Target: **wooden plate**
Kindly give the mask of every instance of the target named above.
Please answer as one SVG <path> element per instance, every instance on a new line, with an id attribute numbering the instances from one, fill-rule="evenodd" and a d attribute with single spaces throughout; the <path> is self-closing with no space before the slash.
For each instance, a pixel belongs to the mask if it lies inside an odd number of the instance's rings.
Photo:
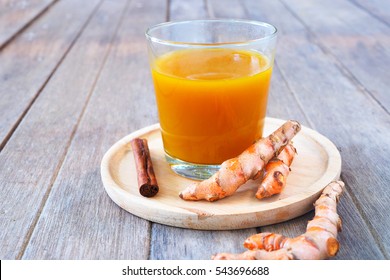
<path id="1" fill-rule="evenodd" d="M 325 186 L 331 181 L 339 178 L 341 167 L 341 157 L 335 145 L 325 137 L 311 129 L 303 127 L 301 131 L 293 140 L 298 152 L 291 167 L 292 171 L 287 180 L 287 185 L 281 194 L 262 200 L 255 199 L 256 187 L 253 182 L 249 182 L 241 187 L 234 195 L 215 202 L 199 201 L 185 201 L 179 198 L 179 192 L 194 181 L 176 175 L 170 168 L 165 160 L 159 126 L 155 124 L 132 133 L 119 141 L 110 148 L 104 156 L 101 165 L 101 176 L 106 191 L 112 200 L 122 208 L 135 215 L 151 221 L 172 226 L 195 229 L 214 230 L 240 229 L 272 224 L 288 220 L 301 215 L 313 209 L 313 204 Z M 147 138 L 154 168 L 160 189 L 159 193 L 154 198 L 146 198 L 141 196 L 138 191 L 135 164 L 130 144 L 130 140 L 137 137 Z M 264 135 L 268 135 L 284 123 L 284 120 L 267 118 Z"/>

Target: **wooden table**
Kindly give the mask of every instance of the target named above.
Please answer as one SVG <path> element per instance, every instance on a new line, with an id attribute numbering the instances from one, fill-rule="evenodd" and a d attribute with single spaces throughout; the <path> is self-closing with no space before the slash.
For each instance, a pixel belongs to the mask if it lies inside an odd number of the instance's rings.
<path id="1" fill-rule="evenodd" d="M 337 145 L 343 160 L 341 178 L 347 185 L 338 207 L 343 221 L 343 229 L 339 236 L 341 247 L 336 259 L 390 259 L 390 115 L 389 73 L 390 57 L 390 1 L 343 0 L 339 1 L 287 0 L 273 1 L 161 0 L 88 0 L 46 0 L 12 1 L 1 0 L 0 7 L 0 259 L 209 259 L 214 252 L 243 252 L 242 242 L 248 236 L 261 231 L 273 231 L 290 236 L 302 234 L 313 212 L 289 221 L 266 227 L 224 231 L 203 231 L 177 228 L 149 222 L 120 209 L 106 194 L 100 176 L 100 162 L 107 149 L 122 137 L 141 128 L 158 122 L 157 113 L 148 62 L 144 32 L 148 26 L 170 20 L 209 18 L 243 18 L 267 21 L 277 26 L 279 32 L 277 52 L 267 116 L 283 119 L 295 119 L 326 136 Z"/>

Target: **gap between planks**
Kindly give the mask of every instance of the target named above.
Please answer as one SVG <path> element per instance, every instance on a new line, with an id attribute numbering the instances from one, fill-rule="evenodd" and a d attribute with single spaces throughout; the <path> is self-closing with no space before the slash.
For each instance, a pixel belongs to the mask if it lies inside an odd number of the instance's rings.
<path id="1" fill-rule="evenodd" d="M 101 1 L 93 11 L 85 23 L 77 34 L 74 39 L 70 44 L 68 48 L 60 58 L 58 62 L 55 66 L 52 71 L 48 76 L 47 78 L 39 88 L 37 92 L 25 109 L 16 121 L 15 123 L 4 138 L 2 142 L 0 144 L 0 153 L 6 145 L 21 122 L 30 109 L 41 93 L 59 67 L 66 57 L 78 39 L 81 35 L 85 28 L 88 24 L 92 17 L 103 2 L 105 0 L 101 0 Z M 23 30 L 23 31 L 29 26 L 30 26 L 31 22 Z M 0 50 L 1 52 L 1 47 Z"/>
<path id="2" fill-rule="evenodd" d="M 341 61 L 329 51 L 327 47 L 323 45 L 320 41 L 316 39 L 316 36 L 305 22 L 286 4 L 284 0 L 280 0 L 281 4 L 290 12 L 292 16 L 296 18 L 305 28 L 310 37 L 308 40 L 311 40 L 313 44 L 317 45 L 324 54 L 331 58 L 335 65 L 344 75 L 353 84 L 364 94 L 373 100 L 378 105 L 389 115 L 389 111 L 377 100 L 369 90 L 365 88 L 351 72 L 343 65 Z M 360 215 L 363 219 L 375 241 L 381 253 L 388 259 L 390 258 L 382 242 L 380 242 L 379 234 L 378 233 L 369 221 L 368 217 L 363 210 L 359 201 L 352 190 L 349 188 L 349 184 L 347 179 L 341 174 L 340 178 L 346 185 L 346 189 L 351 197 L 354 204 Z M 301 109 L 303 108 L 295 95 L 284 75 L 282 71 L 280 71 L 282 77 L 288 87 L 296 100 Z M 305 113 L 303 113 L 311 127 L 314 129 L 314 126 Z M 257 231 L 260 231 L 261 229 L 256 228 Z"/>
<path id="3" fill-rule="evenodd" d="M 390 255 L 387 253 L 386 249 L 383 244 L 380 240 L 378 232 L 377 232 L 373 226 L 369 221 L 369 219 L 361 207 L 360 203 L 355 195 L 355 193 L 350 189 L 349 185 L 347 178 L 345 178 L 342 173 L 340 176 L 340 180 L 342 180 L 345 184 L 345 188 L 348 192 L 360 215 L 363 219 L 370 232 L 374 239 L 376 244 L 378 247 L 380 251 L 386 259 L 390 259 Z"/>
<path id="4" fill-rule="evenodd" d="M 366 7 L 362 5 L 354 0 L 349 0 L 349 2 L 358 8 L 364 11 L 374 18 L 381 22 L 387 26 L 390 27 L 389 23 L 385 20 L 376 14 Z"/>
<path id="5" fill-rule="evenodd" d="M 166 7 L 167 7 L 165 15 L 166 21 L 170 21 L 171 17 L 170 10 L 170 8 L 172 4 L 172 0 L 165 0 L 167 1 L 166 4 L 167 2 Z"/>
<path id="6" fill-rule="evenodd" d="M 15 123 L 3 140 L 0 144 L 0 153 L 6 144 L 9 140 L 16 129 L 28 111 L 50 79 L 52 75 L 56 70 L 59 65 L 62 61 L 67 52 L 65 52 L 63 57 L 60 59 L 58 64 L 54 67 L 53 72 L 49 75 L 47 79 L 43 84 L 38 90 L 36 95 L 32 99 Z M 25 31 L 29 27 L 38 19 L 58 2 L 58 0 L 55 0 L 43 9 L 35 16 L 28 22 L 19 29 L 9 38 L 0 45 L 0 52 L 6 47 L 7 47 L 9 43 Z"/>
<path id="7" fill-rule="evenodd" d="M 150 260 L 152 255 L 152 241 L 151 243 L 153 236 L 153 224 L 156 224 L 153 222 L 148 221 L 148 241 L 147 247 L 148 245 L 148 250 L 146 258 L 148 260 Z M 171 5 L 173 0 L 165 0 L 167 1 L 166 8 L 165 19 L 166 21 L 170 21 L 171 20 L 171 16 L 170 11 Z M 204 0 L 206 1 L 208 0 Z"/>
<path id="8" fill-rule="evenodd" d="M 51 241 L 56 242 L 60 240 L 64 242 L 66 243 L 65 247 L 68 251 L 64 253 L 82 253 L 77 257 L 72 254 L 71 258 L 85 258 L 85 253 L 90 254 L 86 257 L 88 258 L 96 256 L 106 258 L 107 258 L 105 254 L 110 254 L 107 256 L 114 256 L 108 258 L 119 258 L 115 250 L 122 250 L 124 247 L 125 252 L 133 251 L 135 250 L 127 250 L 128 246 L 122 247 L 122 246 L 115 247 L 116 249 L 111 248 L 110 246 L 101 250 L 98 248 L 102 246 L 96 247 L 93 241 L 90 243 L 83 246 L 82 252 L 80 252 L 80 247 L 75 245 L 74 248 L 71 240 L 69 245 L 67 238 L 59 238 L 57 239 L 54 234 L 54 238 L 47 241 L 47 237 L 53 237 L 53 233 L 52 230 L 56 230 L 58 228 L 55 226 L 50 228 L 48 232 L 45 229 L 45 225 L 47 226 L 45 219 L 46 218 L 45 213 L 49 219 L 52 219 L 61 223 L 64 221 L 62 219 L 58 219 L 58 215 L 62 215 L 62 211 L 56 213 L 53 207 L 58 209 L 58 204 L 54 202 L 58 193 L 62 199 L 68 190 L 63 188 L 58 187 L 58 185 L 62 185 L 61 180 L 64 179 L 64 175 L 68 180 L 70 175 L 75 173 L 65 175 L 70 167 L 74 161 L 74 159 L 81 155 L 76 153 L 81 151 L 77 147 L 77 143 L 82 143 L 83 141 L 79 142 L 80 138 L 77 137 L 83 133 L 84 129 L 89 128 L 94 125 L 94 121 L 101 129 L 101 121 L 91 116 L 96 116 L 95 106 L 99 106 L 96 108 L 103 109 L 99 107 L 100 103 L 95 103 L 101 101 L 102 99 L 101 93 L 106 99 L 117 101 L 122 103 L 123 107 L 118 108 L 118 112 L 122 109 L 128 109 L 127 105 L 128 104 L 124 105 L 123 99 L 119 97 L 125 87 L 121 86 L 119 84 L 115 79 L 119 77 L 115 74 L 115 69 L 119 69 L 118 72 L 125 73 L 127 72 L 123 71 L 119 71 L 121 66 L 131 66 L 130 69 L 137 70 L 138 67 L 134 64 L 130 63 L 126 60 L 123 59 L 124 50 L 123 46 L 127 47 L 127 38 L 132 35 L 139 34 L 136 29 L 132 29 L 129 35 L 128 27 L 133 27 L 134 23 L 138 22 L 142 15 L 142 14 L 134 20 L 134 17 L 129 17 L 126 15 L 132 15 L 138 8 L 142 8 L 142 5 L 139 5 L 140 2 L 134 1 L 130 3 L 135 3 L 135 5 L 130 4 L 131 6 L 127 10 L 122 23 L 118 31 L 117 36 L 114 37 L 115 43 L 112 50 L 108 55 L 107 61 L 98 80 L 96 87 L 91 97 L 90 103 L 86 109 L 85 113 L 80 122 L 79 127 L 72 142 L 60 171 L 51 191 L 51 193 L 42 212 L 41 216 L 33 233 L 30 241 L 23 256 L 23 259 L 33 258 L 37 258 L 38 254 L 40 259 L 43 255 L 46 259 L 45 253 L 39 248 L 43 248 L 40 246 L 48 246 L 53 245 L 57 247 L 53 248 L 56 249 L 61 250 L 65 248 L 60 246 L 64 244 L 63 243 L 58 246 L 58 243 L 52 244 Z M 115 211 L 120 211 L 120 216 L 128 221 L 127 213 L 123 211 L 115 205 L 112 201 L 108 199 L 103 189 L 100 189 L 101 182 L 99 179 L 99 184 L 95 184 L 104 195 L 105 196 L 97 199 L 101 200 L 113 207 L 114 207 Z M 81 234 L 77 240 L 77 242 L 81 241 L 85 238 L 91 241 L 89 232 L 85 232 L 78 226 L 73 224 L 71 225 L 64 230 L 72 231 L 76 230 L 72 227 L 77 226 L 77 231 L 76 235 Z M 142 232 L 142 236 L 147 238 L 150 234 L 150 223 L 140 219 L 136 217 L 135 222 L 139 221 L 142 228 L 141 230 L 146 229 L 145 233 Z M 69 258 L 69 255 L 63 255 L 64 252 L 54 250 L 50 250 L 50 258 Z M 111 85 L 118 85 L 118 87 L 112 90 L 118 93 L 118 95 L 115 95 L 114 94 L 114 99 L 110 97 Z M 78 218 L 79 211 L 73 207 L 74 212 L 67 212 L 67 217 L 74 215 Z M 116 237 L 113 237 L 116 245 L 121 244 L 122 240 L 125 240 L 117 236 Z M 121 228 L 120 230 L 126 230 L 124 231 L 117 232 L 115 233 L 126 235 L 125 237 L 128 238 L 128 229 Z M 133 227 L 135 236 L 140 232 L 138 227 L 132 223 L 130 224 L 135 227 Z M 131 244 L 134 242 L 141 244 L 137 239 L 131 238 L 126 240 Z M 104 228 L 106 228 L 110 231 L 115 230 L 116 232 L 116 227 L 106 227 L 102 224 L 98 223 Z M 96 147 L 97 142 L 89 142 L 89 147 Z M 142 260 L 147 254 L 147 247 L 142 252 Z M 97 212 L 89 211 L 87 215 L 90 217 L 90 214 L 100 214 L 98 209 Z M 108 127 L 116 127 L 111 123 L 112 119 L 110 119 L 108 123 L 107 122 Z M 72 196 L 77 192 L 72 192 L 68 198 L 71 200 L 76 197 Z M 112 139 L 106 143 L 106 146 L 112 145 L 112 141 L 116 139 Z M 123 121 L 123 115 L 117 115 L 118 119 Z M 110 217 L 110 210 L 108 213 L 104 207 L 102 212 L 107 213 Z M 106 238 L 111 235 L 106 236 L 104 235 L 99 235 L 99 238 Z M 100 136 L 108 132 L 101 130 Z M 129 81 L 126 74 L 124 74 L 125 81 Z M 91 167 L 93 168 L 98 167 L 95 162 Z M 118 16 L 115 16 L 119 21 L 120 11 L 118 11 Z M 109 109 L 113 107 L 109 105 L 103 108 Z M 76 173 L 76 177 L 73 177 L 73 179 L 80 178 Z M 60 190 L 64 190 L 64 193 L 59 194 Z M 142 10 L 144 15 L 148 10 Z M 90 26 L 88 26 L 85 32 L 86 34 Z M 135 50 L 138 54 L 137 44 Z M 111 34 L 115 33 L 113 29 L 110 33 Z M 105 88 L 106 85 L 110 87 L 110 89 Z M 96 140 L 100 142 L 99 137 L 94 140 Z M 94 159 L 96 159 L 96 153 L 94 153 Z M 55 257 L 56 252 L 60 254 Z M 150 242 L 144 245 L 149 246 Z M 161 10 L 162 14 L 166 10 Z M 133 50 L 133 48 L 128 48 L 128 50 Z M 138 88 L 134 88 L 137 93 Z M 121 129 L 120 133 L 123 133 L 123 129 Z M 93 179 L 94 181 L 98 179 L 97 177 Z M 77 184 L 72 184 L 72 186 L 77 186 Z M 123 256 L 121 251 L 119 256 Z M 91 86 L 88 86 L 88 92 Z M 65 237 L 70 234 L 64 234 Z M 106 43 L 110 43 L 110 41 L 106 41 Z M 135 77 L 139 79 L 143 77 Z M 99 159 L 99 163 L 101 159 L 98 155 Z M 104 254 L 100 254 L 102 250 Z M 118 67 L 117 63 L 121 64 Z M 143 88 L 144 86 L 142 83 L 141 85 Z M 86 149 L 80 148 L 84 151 Z M 96 233 L 100 234 L 98 230 Z M 118 79 L 121 80 L 122 76 Z M 126 92 L 130 89 L 127 88 Z M 130 115 L 132 114 L 129 109 Z M 123 7 L 122 10 L 126 10 Z M 140 24 L 143 24 L 142 20 Z M 104 104 L 108 104 L 105 101 Z M 106 112 L 105 115 L 109 115 Z M 119 122 L 123 124 L 125 122 Z M 94 208 L 95 204 L 92 204 Z M 39 227 L 43 224 L 43 227 Z M 87 246 L 91 244 L 91 247 Z M 94 251 L 96 249 L 98 253 Z M 153 17 L 148 17 L 153 19 Z M 77 116 L 80 114 L 78 112 Z M 114 217 L 119 217 L 115 215 Z M 120 239 L 115 239 L 117 237 Z M 104 2 L 108 3 L 109 1 Z M 125 44 L 122 46 L 121 44 Z M 100 66 L 99 64 L 97 68 Z M 98 98 L 96 98 L 98 94 Z M 118 98 L 117 100 L 115 96 Z M 128 225 L 126 221 L 127 227 Z M 66 63 L 67 61 L 63 62 Z M 66 164 L 69 163 L 70 165 Z M 54 210 L 53 212 L 50 211 Z"/>
<path id="9" fill-rule="evenodd" d="M 58 2 L 58 0 L 54 0 L 53 2 L 49 4 L 40 11 L 32 18 L 18 29 L 16 30 L 14 34 L 7 39 L 2 43 L 0 45 L 0 51 L 1 51 L 12 41 L 21 34 L 38 19 L 49 10 L 52 6 Z"/>
<path id="10" fill-rule="evenodd" d="M 338 69 L 349 82 L 357 88 L 359 92 L 361 91 L 368 100 L 371 100 L 375 106 L 379 104 L 383 108 L 380 103 L 376 102 L 372 99 L 372 95 L 364 91 L 366 89 L 362 86 L 359 86 L 360 84 L 357 85 L 351 78 L 355 77 L 343 69 L 346 67 L 343 65 L 339 65 L 337 59 L 323 48 L 322 44 L 320 44 L 316 38 L 310 30 L 307 25 L 302 22 L 291 10 L 291 9 L 286 8 L 291 14 L 294 17 L 302 24 L 305 29 L 307 34 L 309 35 L 307 39 L 309 41 L 314 45 L 318 46 L 319 50 L 321 50 L 325 56 L 329 56 L 336 69 Z M 377 237 L 380 235 L 374 233 L 375 228 L 370 227 L 367 223 L 367 219 L 365 215 L 360 217 L 362 217 L 362 222 L 366 225 L 368 225 L 368 232 L 372 235 L 373 241 L 376 243 L 381 240 Z M 291 92 L 294 94 L 294 98 L 296 99 L 295 92 L 292 91 L 290 86 L 285 79 L 285 76 L 282 71 L 280 71 L 282 76 Z M 363 210 L 362 205 L 354 200 L 353 202 L 356 208 L 359 208 L 359 213 Z M 383 245 L 381 246 L 377 246 L 378 249 L 384 256 L 389 257 L 385 255 L 387 254 L 383 254 Z M 248 8 L 245 4 L 244 6 L 245 12 L 245 16 L 249 16 Z M 298 105 L 302 107 L 299 101 L 297 100 Z M 261 230 L 260 228 L 256 228 L 257 231 Z M 310 125 L 313 126 L 312 122 L 309 122 Z M 348 189 L 348 194 L 352 193 Z M 284 2 L 280 1 L 284 6 Z M 308 118 L 306 114 L 305 113 L 305 117 Z M 387 112 L 385 109 L 385 114 Z"/>
<path id="11" fill-rule="evenodd" d="M 279 0 L 282 5 L 304 26 L 308 34 L 313 38 L 312 42 L 320 48 L 327 56 L 331 58 L 334 63 L 340 70 L 351 82 L 353 84 L 364 94 L 365 94 L 374 101 L 374 103 L 378 105 L 383 111 L 390 115 L 390 113 L 388 109 L 374 96 L 370 90 L 366 88 L 344 64 L 334 55 L 330 52 L 328 48 L 319 41 L 314 33 L 306 23 L 306 22 L 299 17 L 285 2 L 285 0 Z M 364 8 L 363 11 L 368 12 Z M 373 14 L 367 13 L 371 16 Z M 362 9 L 361 7 L 358 8 Z"/>
<path id="12" fill-rule="evenodd" d="M 87 98 L 75 125 L 67 142 L 64 150 L 50 180 L 48 188 L 43 198 L 39 207 L 36 215 L 24 239 L 21 249 L 19 253 L 15 258 L 19 260 L 22 259 L 26 249 L 29 243 L 34 231 L 35 227 L 39 220 L 41 214 L 44 208 L 53 186 L 57 178 L 72 142 L 75 134 L 79 126 L 79 124 L 84 114 L 97 82 L 99 79 L 102 70 L 106 62 L 112 47 L 112 43 L 106 53 L 104 57 L 101 65 L 98 71 L 97 75 L 92 84 L 92 86 L 88 94 Z M 40 89 L 38 94 L 33 100 L 35 101 L 40 93 L 53 75 L 61 63 L 65 58 L 85 29 L 104 1 L 105 0 L 101 0 L 92 12 L 78 34 L 56 66 L 45 83 Z M 127 3 L 125 9 L 123 9 L 120 20 L 119 20 L 117 25 L 113 36 L 111 42 L 114 40 L 120 26 L 123 20 L 124 13 L 127 9 L 128 5 Z M 23 116 L 27 113 L 33 102 L 32 102 L 25 111 Z M 16 127 L 20 122 L 18 120 Z"/>
<path id="13" fill-rule="evenodd" d="M 316 128 L 314 124 L 307 115 L 304 109 L 303 110 L 303 106 L 297 97 L 293 89 L 292 89 L 280 67 L 278 65 L 276 61 L 274 63 L 275 66 L 273 67 L 277 68 L 279 73 L 282 80 L 285 84 L 289 92 L 292 96 L 298 105 L 298 108 L 304 117 L 306 122 L 309 124 L 309 127 L 315 130 Z"/>

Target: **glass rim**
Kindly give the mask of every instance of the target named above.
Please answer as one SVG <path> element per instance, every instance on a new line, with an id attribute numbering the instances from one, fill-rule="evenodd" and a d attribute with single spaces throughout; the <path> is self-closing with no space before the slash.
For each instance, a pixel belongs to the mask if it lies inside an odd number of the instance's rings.
<path id="1" fill-rule="evenodd" d="M 196 20 L 183 20 L 163 22 L 150 27 L 145 31 L 145 35 L 147 39 L 153 42 L 165 45 L 176 46 L 192 46 L 201 47 L 224 46 L 230 46 L 249 45 L 258 43 L 264 41 L 274 39 L 277 35 L 277 28 L 273 25 L 269 23 L 254 20 L 238 19 L 200 19 Z M 158 37 L 151 35 L 151 32 L 156 30 L 160 28 L 167 27 L 179 24 L 185 24 L 192 23 L 195 22 L 206 22 L 239 23 L 243 23 L 248 24 L 254 26 L 259 26 L 269 28 L 273 31 L 269 34 L 257 39 L 252 39 L 244 41 L 230 42 L 206 43 L 202 43 L 179 41 L 175 41 L 158 38 Z"/>

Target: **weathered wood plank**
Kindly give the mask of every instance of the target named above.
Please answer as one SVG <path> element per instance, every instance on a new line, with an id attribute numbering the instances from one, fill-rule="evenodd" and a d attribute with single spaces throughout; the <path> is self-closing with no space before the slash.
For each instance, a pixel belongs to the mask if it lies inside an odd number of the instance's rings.
<path id="1" fill-rule="evenodd" d="M 372 0 L 368 1 L 364 0 L 349 0 L 353 3 L 359 7 L 363 9 L 379 20 L 383 21 L 385 24 L 390 25 L 390 3 L 389 1 L 377 0 Z"/>
<path id="2" fill-rule="evenodd" d="M 0 0 L 0 49 L 22 29 L 29 24 L 35 19 L 45 12 L 45 10 L 58 0 L 41 0 L 19 1 L 14 1 Z"/>
<path id="3" fill-rule="evenodd" d="M 165 19 L 166 1 L 139 1 L 119 1 L 120 5 L 113 6 L 103 3 L 102 10 L 109 10 L 112 17 L 120 17 L 120 6 L 125 2 L 130 4 L 123 14 L 123 20 L 112 43 L 112 47 L 92 94 L 78 127 L 61 169 L 55 181 L 48 199 L 23 257 L 25 259 L 147 259 L 149 254 L 150 242 L 150 222 L 133 216 L 120 208 L 110 200 L 101 183 L 99 166 L 103 155 L 111 145 L 127 134 L 142 127 L 157 122 L 157 117 L 144 35 L 146 28 Z M 106 37 L 112 35 L 113 31 L 110 27 L 103 25 L 102 28 L 110 29 L 98 31 L 98 39 L 107 44 L 111 43 Z M 100 53 L 99 49 L 93 49 L 94 42 L 90 42 L 94 55 Z M 74 69 L 70 64 L 63 76 Z M 76 60 L 67 60 L 63 63 L 74 64 Z M 89 46 L 86 42 L 80 45 L 80 49 Z M 95 29 L 91 21 L 91 29 Z"/>
<path id="4" fill-rule="evenodd" d="M 169 9 L 168 20 L 184 20 L 199 19 L 203 19 L 208 17 L 208 13 L 206 5 L 205 0 L 189 0 L 185 1 L 179 0 L 169 0 Z"/>
<path id="5" fill-rule="evenodd" d="M 372 16 L 347 0 L 339 1 L 309 1 L 283 0 L 283 2 L 305 26 L 312 36 L 323 50 L 333 55 L 345 73 L 368 93 L 374 97 L 389 114 L 390 112 L 390 96 L 388 93 L 388 66 L 390 63 L 390 27 Z"/>
<path id="6" fill-rule="evenodd" d="M 390 246 L 390 218 L 384 214 L 390 201 L 389 197 L 385 195 L 389 181 L 390 161 L 388 157 L 389 149 L 382 144 L 387 142 L 390 136 L 390 130 L 384 129 L 390 125 L 389 115 L 368 95 L 346 75 L 331 55 L 318 46 L 318 41 L 313 38 L 311 32 L 292 14 L 285 10 L 282 17 L 278 16 L 283 10 L 283 6 L 280 2 L 258 1 L 245 1 L 246 8 L 251 18 L 265 20 L 275 24 L 279 30 L 279 37 L 277 63 L 286 82 L 305 112 L 312 126 L 329 138 L 340 148 L 343 161 L 342 177 L 347 182 L 347 191 L 356 208 L 349 202 L 344 204 L 346 208 L 341 208 L 340 212 L 350 227 L 345 227 L 342 235 L 347 239 L 356 241 L 355 245 L 367 243 L 367 237 L 356 236 L 356 232 L 362 230 L 362 225 L 367 225 L 363 227 L 370 232 L 375 241 L 367 246 L 371 248 L 370 252 L 361 251 L 355 256 L 352 248 L 349 254 L 345 253 L 345 258 L 372 258 L 377 254 L 379 249 L 385 258 L 389 258 L 388 254 Z M 361 215 L 365 222 L 359 220 Z M 364 108 L 365 114 L 360 112 Z M 377 258 L 382 258 L 380 253 Z"/>
<path id="7" fill-rule="evenodd" d="M 19 258 L 28 239 L 50 191 L 54 179 L 62 162 L 71 137 L 89 94 L 90 89 L 96 78 L 99 67 L 103 61 L 102 54 L 108 49 L 109 37 L 96 38 L 104 30 L 109 32 L 110 28 L 104 27 L 105 18 L 101 15 L 92 22 L 97 26 L 85 34 L 80 42 L 69 54 L 69 58 L 60 66 L 50 82 L 46 86 L 13 135 L 12 139 L 0 154 L 0 177 L 1 183 L 0 194 L 2 201 L 0 208 L 0 216 L 2 228 L 0 232 L 0 258 L 12 259 Z M 100 1 L 89 1 L 89 5 L 84 6 L 85 11 L 73 19 L 81 22 L 83 14 L 85 22 Z M 59 9 L 55 14 L 60 19 L 59 13 L 65 12 L 71 14 L 71 7 L 59 5 L 55 7 Z M 53 42 L 53 45 L 61 45 L 62 38 L 59 43 Z M 34 44 L 30 50 L 34 53 Z M 31 70 L 31 74 L 33 77 L 35 71 Z M 43 70 L 38 66 L 36 71 Z M 40 45 L 40 40 L 35 42 Z M 28 50 L 25 51 L 28 56 Z"/>
<path id="8" fill-rule="evenodd" d="M 2 120 L 0 124 L 0 150 L 2 149 L 30 106 L 63 58 L 89 18 L 92 12 L 96 7 L 98 2 L 94 0 L 81 2 L 76 0 L 68 0 L 59 2 L 46 12 L 43 17 L 39 18 L 20 35 L 3 49 L 0 53 L 0 117 Z M 75 5 L 80 7 L 74 10 Z"/>

